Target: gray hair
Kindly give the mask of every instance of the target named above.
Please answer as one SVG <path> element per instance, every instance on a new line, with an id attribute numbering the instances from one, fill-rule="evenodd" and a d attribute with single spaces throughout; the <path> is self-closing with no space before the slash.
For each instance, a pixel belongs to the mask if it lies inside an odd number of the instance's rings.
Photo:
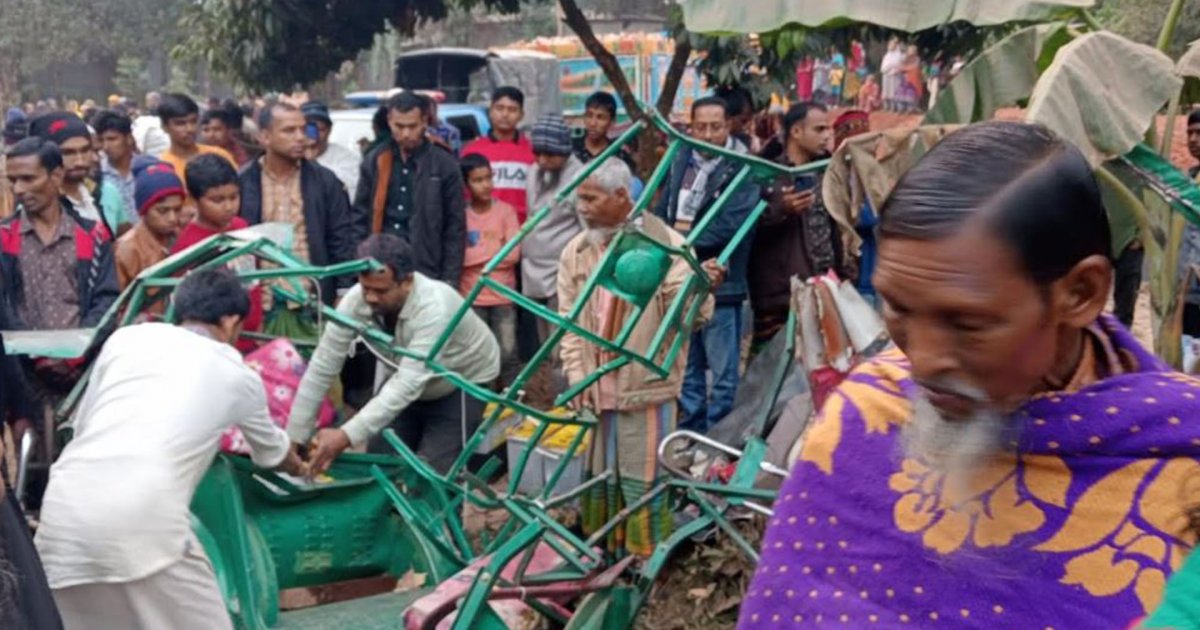
<path id="1" fill-rule="evenodd" d="M 610 194 L 621 188 L 631 193 L 633 175 L 628 166 L 618 158 L 610 157 L 597 167 L 587 179 Z"/>

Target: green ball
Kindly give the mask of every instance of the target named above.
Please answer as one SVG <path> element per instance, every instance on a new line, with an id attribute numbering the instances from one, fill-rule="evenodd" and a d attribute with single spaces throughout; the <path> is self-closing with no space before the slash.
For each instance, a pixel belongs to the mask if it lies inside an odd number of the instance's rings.
<path id="1" fill-rule="evenodd" d="M 645 297 L 653 293 L 661 283 L 666 273 L 666 262 L 662 253 L 656 249 L 646 248 L 638 248 L 629 250 L 620 255 L 615 266 L 614 279 L 617 286 L 622 290 L 632 294 Z"/>

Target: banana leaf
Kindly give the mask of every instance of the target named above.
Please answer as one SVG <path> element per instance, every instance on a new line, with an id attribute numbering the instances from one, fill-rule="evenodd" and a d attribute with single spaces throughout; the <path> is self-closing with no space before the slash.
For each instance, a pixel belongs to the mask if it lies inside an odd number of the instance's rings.
<path id="1" fill-rule="evenodd" d="M 1021 104 L 1028 100 L 1042 72 L 1048 68 L 1059 49 L 1072 39 L 1065 22 L 1057 22 L 1026 27 L 1013 33 L 986 49 L 963 67 L 957 75 L 940 93 L 935 107 L 926 114 L 922 124 L 946 124 L 967 123 L 991 119 L 998 108 Z"/>
<path id="2" fill-rule="evenodd" d="M 1026 115 L 1026 121 L 1044 124 L 1077 145 L 1093 166 L 1130 152 L 1142 141 L 1162 107 L 1180 89 L 1182 81 L 1175 73 L 1175 64 L 1163 53 L 1152 47 L 1137 43 L 1107 31 L 1100 31 L 1081 36 L 1061 48 L 1034 88 Z"/>
<path id="3" fill-rule="evenodd" d="M 1146 277 L 1150 291 L 1155 351 L 1163 359 L 1176 366 L 1181 362 L 1179 303 L 1184 277 L 1180 263 L 1180 254 L 1183 230 L 1172 225 L 1183 220 L 1200 227 L 1200 190 L 1191 179 L 1146 145 L 1138 145 L 1131 152 L 1107 163 L 1097 170 L 1115 236 L 1119 226 L 1135 223 L 1140 234 L 1148 273 Z"/>
<path id="4" fill-rule="evenodd" d="M 1176 73 L 1184 79 L 1184 85 L 1181 103 L 1186 104 L 1200 103 L 1200 40 L 1191 43 L 1188 49 L 1176 64 Z"/>
<path id="5" fill-rule="evenodd" d="M 1200 77 L 1200 39 L 1190 43 L 1187 51 L 1180 58 L 1176 64 L 1176 71 L 1180 76 L 1191 77 Z"/>
<path id="6" fill-rule="evenodd" d="M 701 33 L 755 33 L 774 30 L 789 24 L 811 27 L 837 27 L 857 23 L 866 23 L 908 32 L 914 32 L 957 21 L 963 21 L 976 26 L 991 26 L 1016 21 L 1038 22 L 1063 18 L 1095 5 L 1095 0 L 776 0 L 680 0 L 687 30 Z"/>

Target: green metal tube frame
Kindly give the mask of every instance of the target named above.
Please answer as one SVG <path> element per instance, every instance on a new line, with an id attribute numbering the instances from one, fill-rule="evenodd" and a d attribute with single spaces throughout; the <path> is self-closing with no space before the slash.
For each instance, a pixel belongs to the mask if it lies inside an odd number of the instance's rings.
<path id="1" fill-rule="evenodd" d="M 422 362 L 432 373 L 479 400 L 497 404 L 446 475 L 437 474 L 389 431 L 383 436 L 433 494 L 435 504 L 442 506 L 441 533 L 422 523 L 413 523 L 415 530 L 449 559 L 464 564 L 473 554 L 454 509 L 465 499 L 477 505 L 505 507 L 511 516 L 492 546 L 493 559 L 477 577 L 453 627 L 466 629 L 486 603 L 486 592 L 497 583 L 499 571 L 520 553 L 521 582 L 532 550 L 540 541 L 548 544 L 569 564 L 571 571 L 529 576 L 529 580 L 566 579 L 597 568 L 606 560 L 593 546 L 621 521 L 607 523 L 584 541 L 550 518 L 546 509 L 577 494 L 549 497 L 573 457 L 579 456 L 585 437 L 594 430 L 596 418 L 586 411 L 563 417 L 520 401 L 522 387 L 568 333 L 615 356 L 587 380 L 577 384 L 555 402 L 562 403 L 579 394 L 604 374 L 636 362 L 658 377 L 665 377 L 685 344 L 711 284 L 690 246 L 707 230 L 738 186 L 749 180 L 764 181 L 825 168 L 827 161 L 789 168 L 696 141 L 681 134 L 657 113 L 647 123 L 669 136 L 669 143 L 663 158 L 648 180 L 645 193 L 636 201 L 631 217 L 641 215 L 665 180 L 680 150 L 698 148 L 743 163 L 732 182 L 678 248 L 639 237 L 671 258 L 682 258 L 692 272 L 678 291 L 644 354 L 625 347 L 625 341 L 645 311 L 638 304 L 614 340 L 608 340 L 576 324 L 585 306 L 601 282 L 600 271 L 611 267 L 626 231 L 618 233 L 566 313 L 555 313 L 491 278 L 501 261 L 551 213 L 552 205 L 536 211 L 515 237 L 484 267 L 482 278 L 468 293 L 463 303 L 425 356 L 395 344 L 393 337 L 370 323 L 357 322 L 314 300 L 295 283 L 296 293 L 279 289 L 280 297 L 314 306 L 325 324 L 349 327 L 377 353 Z M 499 394 L 444 367 L 436 359 L 482 289 L 494 288 L 537 316 L 557 326 L 509 388 Z M 237 271 L 246 280 L 323 278 L 357 273 L 379 267 L 374 261 L 352 261 L 324 267 L 309 266 L 268 238 L 249 239 L 219 235 L 184 253 L 171 258 L 136 279 L 101 321 L 100 330 L 120 319 L 131 324 L 154 289 L 167 290 L 179 283 L 178 274 L 191 267 L 204 268 L 226 264 L 242 256 L 256 256 L 278 267 Z M 458 481 L 468 458 L 507 407 L 539 424 L 515 466 L 506 494 L 489 496 Z M 750 488 L 740 477 L 734 487 L 673 480 L 659 484 L 630 507 L 646 504 L 666 491 L 699 505 L 704 516 L 664 542 L 644 571 L 658 571 L 672 547 L 687 537 L 679 534 L 715 525 L 736 536 L 709 495 L 725 497 L 720 503 L 735 505 L 745 498 L 769 502 L 774 493 Z M 580 426 L 538 498 L 526 499 L 516 493 L 516 484 L 529 459 L 552 423 Z M 647 122 L 637 122 L 561 190 L 555 202 L 565 199 L 602 164 L 645 128 Z M 745 240 L 767 207 L 761 200 L 716 259 L 726 265 L 734 250 Z M 419 519 L 402 492 L 392 486 L 388 494 L 406 520 Z M 82 383 L 66 402 L 73 404 L 82 390 Z M 745 541 L 734 538 L 745 551 L 754 552 Z M 167 320 L 174 314 L 168 306 Z"/>

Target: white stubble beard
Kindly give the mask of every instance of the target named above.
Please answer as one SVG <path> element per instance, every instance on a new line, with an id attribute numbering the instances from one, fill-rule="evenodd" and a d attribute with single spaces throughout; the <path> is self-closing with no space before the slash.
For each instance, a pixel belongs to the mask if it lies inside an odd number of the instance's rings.
<path id="1" fill-rule="evenodd" d="M 588 225 L 585 230 L 585 239 L 592 245 L 596 247 L 602 247 L 606 245 L 610 242 L 619 229 L 615 227 L 595 227 Z"/>

